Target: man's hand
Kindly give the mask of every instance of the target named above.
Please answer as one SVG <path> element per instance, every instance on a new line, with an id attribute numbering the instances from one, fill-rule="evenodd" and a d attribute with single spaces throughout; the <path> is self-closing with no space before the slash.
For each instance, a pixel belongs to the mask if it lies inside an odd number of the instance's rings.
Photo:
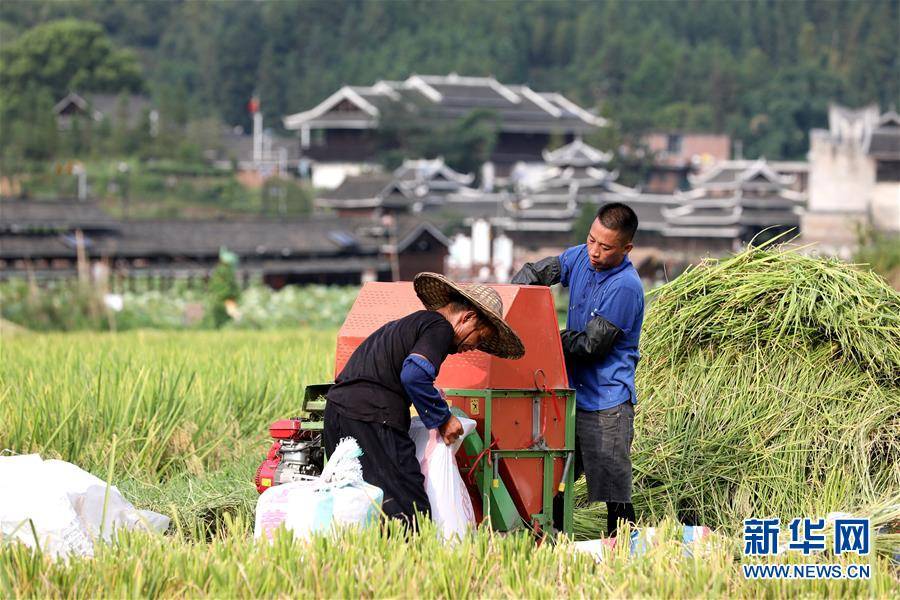
<path id="1" fill-rule="evenodd" d="M 527 263 L 515 274 L 511 280 L 511 284 L 526 285 L 540 285 L 549 286 L 560 282 L 561 272 L 561 264 L 558 257 L 551 256 L 532 263 Z"/>
<path id="2" fill-rule="evenodd" d="M 535 275 L 533 269 L 528 265 L 519 270 L 511 279 L 511 284 L 522 285 L 535 285 L 539 284 L 539 280 Z"/>
<path id="3" fill-rule="evenodd" d="M 446 445 L 450 445 L 458 439 L 463 433 L 463 428 L 459 419 L 455 416 L 451 415 L 449 419 L 443 424 L 438 427 L 438 430 Z"/>

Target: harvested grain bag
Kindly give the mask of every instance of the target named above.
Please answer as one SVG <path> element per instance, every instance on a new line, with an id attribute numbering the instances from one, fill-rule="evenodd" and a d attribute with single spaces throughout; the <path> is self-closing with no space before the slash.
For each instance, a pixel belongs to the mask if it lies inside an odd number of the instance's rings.
<path id="1" fill-rule="evenodd" d="M 380 488 L 367 484 L 363 479 L 359 457 L 362 451 L 355 439 L 347 437 L 341 441 L 330 458 L 321 476 L 275 486 L 266 490 L 257 501 L 254 537 L 271 539 L 276 529 L 283 526 L 298 539 L 307 539 L 315 533 L 328 531 L 337 526 L 364 526 L 376 521 L 380 515 L 383 493 Z"/>
<path id="2" fill-rule="evenodd" d="M 416 454 L 425 477 L 425 486 L 431 508 L 431 515 L 445 539 L 461 538 L 476 522 L 470 496 L 459 472 L 455 457 L 465 437 L 475 429 L 476 421 L 459 417 L 464 433 L 451 445 L 446 445 L 436 429 L 427 429 L 417 416 L 411 420 L 410 435 L 416 446 Z"/>
<path id="3" fill-rule="evenodd" d="M 0 536 L 20 541 L 31 547 L 37 547 L 53 557 L 70 555 L 93 556 L 94 540 L 101 538 L 107 541 L 112 540 L 116 531 L 123 529 L 139 529 L 162 532 L 168 528 L 170 518 L 154 512 L 136 509 L 115 487 L 72 464 L 61 460 L 44 460 L 37 454 L 0 457 Z"/>

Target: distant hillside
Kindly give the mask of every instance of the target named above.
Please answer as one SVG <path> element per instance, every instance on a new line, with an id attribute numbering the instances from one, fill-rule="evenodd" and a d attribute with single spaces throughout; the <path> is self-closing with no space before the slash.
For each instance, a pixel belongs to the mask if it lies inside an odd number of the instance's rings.
<path id="1" fill-rule="evenodd" d="M 808 129 L 824 125 L 828 101 L 853 105 L 876 102 L 885 107 L 900 100 L 900 64 L 896 45 L 900 35 L 899 0 L 839 0 L 826 2 L 693 0 L 688 2 L 541 2 L 319 1 L 137 2 L 126 0 L 57 2 L 6 0 L 0 4 L 0 37 L 5 45 L 29 28 L 52 19 L 72 17 L 100 22 L 117 44 L 137 51 L 146 84 L 166 115 L 183 120 L 215 113 L 231 124 L 247 124 L 246 102 L 257 89 L 267 115 L 278 116 L 312 106 L 344 83 L 369 84 L 380 78 L 403 78 L 412 73 L 492 74 L 505 83 L 527 83 L 539 90 L 559 90 L 613 118 L 629 134 L 656 127 L 724 131 L 743 140 L 746 155 L 796 159 L 806 152 Z"/>

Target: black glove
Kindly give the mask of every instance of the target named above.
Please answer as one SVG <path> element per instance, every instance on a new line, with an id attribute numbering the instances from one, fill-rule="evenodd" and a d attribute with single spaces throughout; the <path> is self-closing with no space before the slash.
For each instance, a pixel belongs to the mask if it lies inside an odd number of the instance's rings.
<path id="1" fill-rule="evenodd" d="M 567 329 L 561 331 L 560 335 L 565 357 L 583 360 L 596 361 L 605 357 L 612 349 L 615 342 L 622 333 L 620 329 L 602 317 L 594 317 L 587 325 L 584 331 L 579 331 Z"/>
<path id="2" fill-rule="evenodd" d="M 511 280 L 511 284 L 528 285 L 541 285 L 548 286 L 559 283 L 561 275 L 561 265 L 558 257 L 554 256 L 542 259 L 534 263 L 527 263 L 515 274 Z"/>

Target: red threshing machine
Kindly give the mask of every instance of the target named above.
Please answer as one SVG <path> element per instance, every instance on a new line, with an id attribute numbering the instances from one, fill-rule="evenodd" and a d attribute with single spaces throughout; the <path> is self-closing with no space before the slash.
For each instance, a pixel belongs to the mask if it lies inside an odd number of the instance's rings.
<path id="1" fill-rule="evenodd" d="M 436 385 L 443 389 L 454 412 L 477 421 L 476 432 L 467 437 L 456 458 L 472 498 L 480 522 L 489 514 L 491 526 L 503 532 L 524 526 L 551 532 L 553 496 L 563 494 L 565 510 L 563 531 L 570 534 L 572 529 L 575 393 L 569 389 L 554 303 L 549 288 L 536 286 L 492 285 L 503 299 L 504 317 L 523 342 L 527 353 L 519 360 L 503 360 L 478 351 L 450 355 L 440 369 Z M 257 473 L 255 482 L 260 493 L 271 486 L 321 471 L 323 458 L 321 428 L 329 383 L 307 386 L 298 418 L 275 421 L 269 429 L 275 442 Z M 365 283 L 339 332 L 334 373 L 340 373 L 353 351 L 373 332 L 382 325 L 423 308 L 410 282 Z"/>

